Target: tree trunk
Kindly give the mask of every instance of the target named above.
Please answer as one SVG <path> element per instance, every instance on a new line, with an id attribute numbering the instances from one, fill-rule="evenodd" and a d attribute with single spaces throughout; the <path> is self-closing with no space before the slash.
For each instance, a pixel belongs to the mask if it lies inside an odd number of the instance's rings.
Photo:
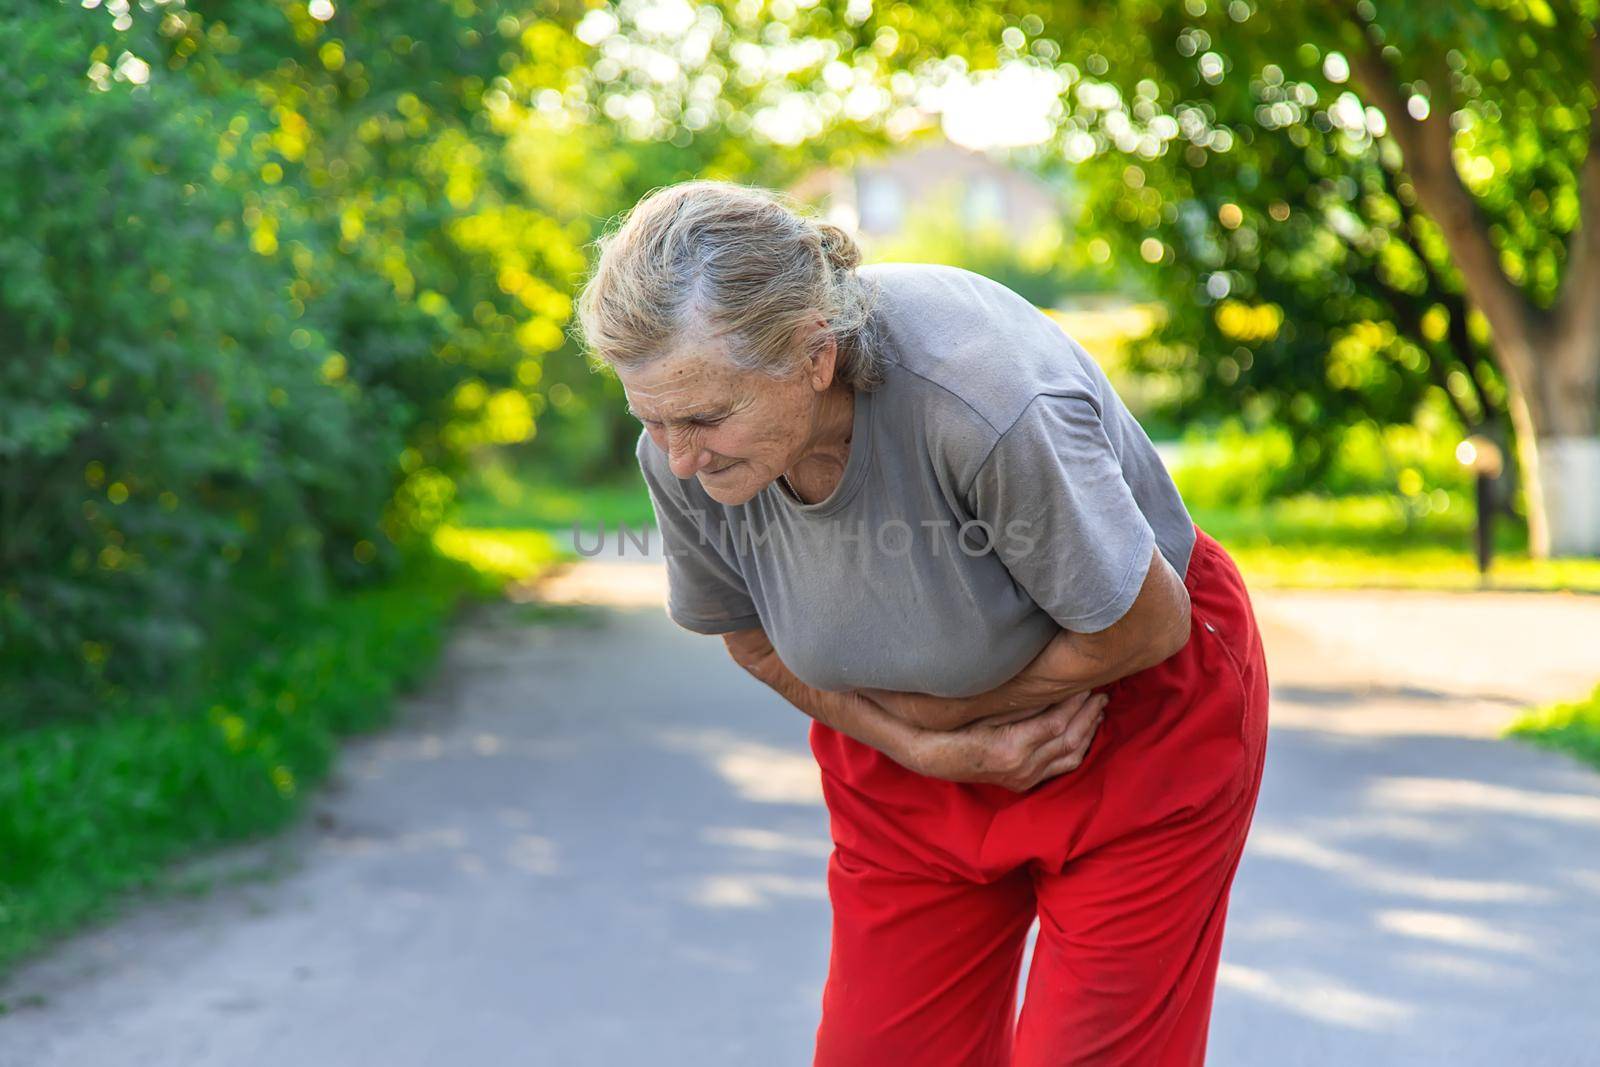
<path id="1" fill-rule="evenodd" d="M 1582 437 L 1547 437 L 1539 440 L 1537 446 L 1537 464 L 1546 523 L 1544 547 L 1546 554 L 1556 556 L 1600 555 L 1600 436 Z"/>
<path id="2" fill-rule="evenodd" d="M 1550 555 L 1600 555 L 1600 404 L 1596 404 L 1600 375 L 1600 332 L 1588 316 L 1574 314 L 1559 322 L 1562 334 L 1551 338 L 1547 353 L 1548 369 L 1539 385 L 1541 406 L 1535 462 L 1542 487 L 1545 527 L 1541 547 Z M 1588 295 L 1590 304 L 1600 303 L 1600 292 Z"/>
<path id="3" fill-rule="evenodd" d="M 1487 220 L 1455 169 L 1448 102 L 1442 95 L 1423 120 L 1409 114 L 1399 76 L 1376 44 L 1355 56 L 1355 73 L 1364 96 L 1383 112 L 1420 205 L 1440 228 L 1469 299 L 1487 319 L 1494 337 L 1495 354 L 1510 391 L 1510 411 L 1519 442 L 1518 464 L 1527 497 L 1530 553 L 1538 559 L 1556 555 L 1600 555 L 1600 105 L 1591 113 L 1591 147 L 1579 177 L 1580 219 L 1569 240 L 1568 268 L 1556 306 L 1541 309 L 1505 274 Z M 1427 82 L 1445 95 L 1451 81 L 1443 63 Z M 1591 47 L 1595 85 L 1600 89 L 1600 38 Z"/>

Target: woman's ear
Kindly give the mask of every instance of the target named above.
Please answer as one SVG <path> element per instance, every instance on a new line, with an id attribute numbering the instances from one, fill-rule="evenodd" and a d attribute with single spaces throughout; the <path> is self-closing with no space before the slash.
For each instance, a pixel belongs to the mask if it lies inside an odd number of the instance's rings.
<path id="1" fill-rule="evenodd" d="M 804 342 L 811 351 L 809 358 L 809 376 L 815 390 L 819 392 L 827 390 L 836 380 L 838 352 L 836 339 L 824 319 L 818 316 L 801 328 L 801 334 L 804 338 Z"/>

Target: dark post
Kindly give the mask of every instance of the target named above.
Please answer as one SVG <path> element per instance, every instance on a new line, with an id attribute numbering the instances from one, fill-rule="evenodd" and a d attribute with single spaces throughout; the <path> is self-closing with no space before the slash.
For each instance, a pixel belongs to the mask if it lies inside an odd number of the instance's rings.
<path id="1" fill-rule="evenodd" d="M 1476 434 L 1459 443 L 1456 452 L 1457 460 L 1474 473 L 1476 513 L 1475 544 L 1477 565 L 1481 580 L 1486 581 L 1491 564 L 1493 520 L 1496 511 L 1494 485 L 1503 468 L 1503 459 L 1501 451 L 1494 441 L 1483 435 Z"/>
<path id="2" fill-rule="evenodd" d="M 1476 474 L 1476 542 L 1478 570 L 1481 576 L 1486 578 L 1490 568 L 1492 548 L 1492 531 L 1494 515 L 1493 480 L 1488 474 L 1480 470 Z"/>

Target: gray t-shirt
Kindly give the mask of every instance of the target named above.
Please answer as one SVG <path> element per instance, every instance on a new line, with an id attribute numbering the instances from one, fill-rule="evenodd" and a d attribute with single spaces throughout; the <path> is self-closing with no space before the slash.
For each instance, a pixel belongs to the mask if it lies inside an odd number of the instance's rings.
<path id="1" fill-rule="evenodd" d="M 868 686 L 957 697 L 985 692 L 1019 672 L 1060 628 L 1083 632 L 1104 630 L 1127 611 L 1141 587 L 1154 545 L 1183 577 L 1196 536 L 1189 514 L 1151 442 L 1091 357 L 1033 304 L 1001 284 L 963 268 L 894 262 L 862 266 L 858 273 L 881 286 L 876 314 L 888 364 L 884 385 L 855 395 L 852 441 L 843 476 L 827 500 L 804 505 L 774 482 L 741 506 L 727 507 L 709 498 L 695 478 L 680 480 L 669 471 L 666 454 L 642 431 L 636 448 L 667 553 L 670 618 L 689 630 L 712 635 L 761 625 L 785 664 L 805 683 L 828 691 Z"/>

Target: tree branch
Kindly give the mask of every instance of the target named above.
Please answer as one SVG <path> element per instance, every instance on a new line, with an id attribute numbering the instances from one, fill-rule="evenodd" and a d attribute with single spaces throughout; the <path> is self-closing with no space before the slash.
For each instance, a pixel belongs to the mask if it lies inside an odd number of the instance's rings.
<path id="1" fill-rule="evenodd" d="M 1595 290 L 1600 283 L 1600 199 L 1600 98 L 1590 114 L 1589 148 L 1579 175 L 1579 219 L 1569 238 L 1567 252 L 1567 269 L 1554 310 L 1555 325 L 1559 336 L 1569 338 L 1581 333 L 1592 334 L 1600 324 L 1600 300 Z M 1600 97 L 1600 32 L 1591 37 L 1589 52 L 1590 81 L 1596 94 Z"/>
<path id="2" fill-rule="evenodd" d="M 1400 212 L 1400 224 L 1396 231 L 1389 231 L 1405 246 L 1421 265 L 1428 288 L 1422 299 L 1443 306 L 1449 316 L 1448 337 L 1444 346 L 1460 364 L 1472 388 L 1483 418 L 1487 420 L 1497 419 L 1505 414 L 1503 407 L 1491 399 L 1478 376 L 1478 367 L 1481 359 L 1468 327 L 1469 308 L 1456 290 L 1447 285 L 1445 279 L 1423 249 L 1419 236 L 1421 217 L 1401 192 L 1394 174 L 1380 163 L 1378 169 L 1388 193 L 1395 202 Z"/>
<path id="3" fill-rule="evenodd" d="M 1417 261 L 1423 273 L 1425 289 L 1420 295 L 1408 292 L 1383 279 L 1374 256 L 1349 235 L 1341 237 L 1357 267 L 1350 268 L 1382 295 L 1398 328 L 1429 355 L 1429 375 L 1442 387 L 1465 428 L 1474 429 L 1479 421 L 1493 421 L 1505 414 L 1503 407 L 1492 400 L 1479 379 L 1477 370 L 1482 358 L 1467 326 L 1468 306 L 1457 290 L 1448 285 L 1424 250 L 1419 237 L 1420 215 L 1401 190 L 1397 175 L 1380 161 L 1375 167 L 1386 194 L 1394 201 L 1399 213 L 1398 226 L 1384 229 L 1391 239 L 1403 245 Z M 1449 317 L 1448 336 L 1442 343 L 1429 342 L 1423 329 L 1423 314 L 1433 303 L 1442 306 Z M 1460 369 L 1470 384 L 1478 410 L 1476 418 L 1449 388 L 1448 374 L 1451 369 Z"/>
<path id="4" fill-rule="evenodd" d="M 1436 87 L 1437 97 L 1428 116 L 1420 121 L 1410 115 L 1396 71 L 1379 49 L 1368 40 L 1354 58 L 1354 74 L 1363 95 L 1384 113 L 1389 131 L 1404 156 L 1406 169 L 1420 202 L 1445 237 L 1469 295 L 1488 320 L 1496 336 L 1501 358 L 1513 360 L 1538 351 L 1543 328 L 1540 312 L 1502 270 L 1498 251 L 1490 238 L 1488 223 L 1473 196 L 1462 182 L 1453 161 L 1447 90 L 1448 80 Z"/>
<path id="5" fill-rule="evenodd" d="M 1397 324 L 1427 356 L 1428 376 L 1443 392 L 1464 428 L 1469 432 L 1474 431 L 1487 415 L 1487 411 L 1482 405 L 1476 415 L 1449 389 L 1449 373 L 1452 368 L 1445 362 L 1440 347 L 1448 349 L 1449 345 L 1435 346 L 1427 341 L 1423 324 L 1427 300 L 1383 283 L 1375 267 L 1368 265 L 1363 272 L 1383 293 Z"/>

